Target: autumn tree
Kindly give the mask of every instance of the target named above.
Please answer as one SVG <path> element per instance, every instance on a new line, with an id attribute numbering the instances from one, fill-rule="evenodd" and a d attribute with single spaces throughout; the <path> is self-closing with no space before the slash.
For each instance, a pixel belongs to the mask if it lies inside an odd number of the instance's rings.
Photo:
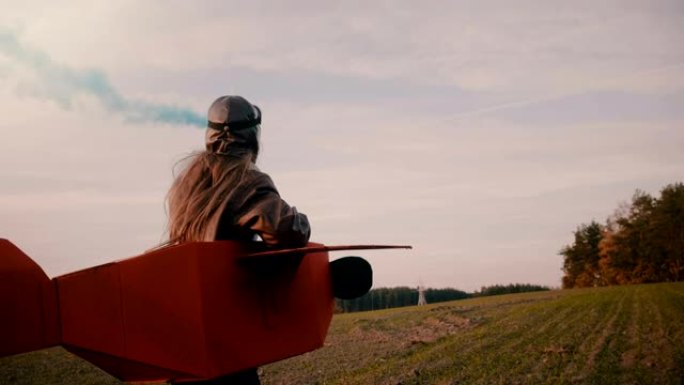
<path id="1" fill-rule="evenodd" d="M 629 203 L 622 206 L 602 226 L 593 221 L 588 225 L 581 225 L 574 233 L 574 242 L 562 249 L 560 253 L 564 258 L 563 272 L 563 287 L 566 288 L 684 280 L 684 183 L 675 183 L 663 188 L 659 197 L 655 198 L 645 192 L 637 190 Z"/>
<path id="2" fill-rule="evenodd" d="M 600 263 L 601 272 L 608 284 L 620 284 L 639 283 L 653 281 L 653 256 L 654 252 L 649 234 L 650 218 L 656 201 L 649 195 L 638 190 L 633 196 L 631 204 L 626 208 L 615 213 L 613 217 L 608 220 L 607 229 L 605 234 L 606 238 L 600 243 L 600 255 L 602 259 Z"/>
<path id="3" fill-rule="evenodd" d="M 602 226 L 593 220 L 590 224 L 582 224 L 574 233 L 574 242 L 570 245 L 565 246 L 559 253 L 564 256 L 564 261 L 563 270 L 565 274 L 562 283 L 564 288 L 583 287 L 587 287 L 598 286 L 601 281 L 599 270 L 599 243 L 602 237 Z"/>

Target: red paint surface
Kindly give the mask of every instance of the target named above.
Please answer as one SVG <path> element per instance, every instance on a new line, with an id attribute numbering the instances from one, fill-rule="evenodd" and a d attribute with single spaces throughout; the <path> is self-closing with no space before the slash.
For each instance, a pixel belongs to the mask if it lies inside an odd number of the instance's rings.
<path id="1" fill-rule="evenodd" d="M 5 239 L 0 239 L 0 356 L 16 354 L 53 346 L 59 344 L 59 325 L 57 315 L 57 304 L 54 285 L 39 266 L 14 245 Z"/>
<path id="2" fill-rule="evenodd" d="M 14 354 L 60 344 L 118 378 L 127 381 L 208 379 L 258 366 L 313 350 L 322 346 L 331 320 L 334 305 L 327 252 L 289 253 L 275 257 L 244 258 L 251 252 L 238 243 L 229 241 L 185 244 L 158 250 L 136 257 L 83 270 L 49 280 L 40 267 L 7 240 L 0 240 L 0 355 Z"/>

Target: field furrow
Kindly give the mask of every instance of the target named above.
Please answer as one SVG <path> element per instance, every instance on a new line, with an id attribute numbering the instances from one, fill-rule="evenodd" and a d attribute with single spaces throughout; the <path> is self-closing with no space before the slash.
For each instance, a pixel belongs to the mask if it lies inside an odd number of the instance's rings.
<path id="1" fill-rule="evenodd" d="M 372 319 L 387 334 L 392 328 L 392 318 L 401 319 L 403 331 L 429 326 L 431 317 L 441 317 L 458 306 L 460 316 L 471 320 L 469 326 L 452 331 L 439 338 L 413 345 L 402 345 L 395 341 L 385 341 L 385 349 L 394 343 L 402 346 L 396 351 L 384 350 L 376 361 L 364 366 L 355 365 L 358 359 L 348 363 L 337 360 L 338 367 L 350 366 L 345 371 L 334 371 L 324 376 L 314 374 L 302 383 L 339 384 L 533 384 L 541 383 L 570 384 L 616 383 L 635 384 L 640 383 L 671 384 L 680 383 L 676 367 L 681 353 L 675 346 L 684 342 L 680 323 L 674 320 L 683 316 L 681 309 L 674 304 L 684 288 L 682 284 L 661 284 L 564 291 L 555 293 L 502 296 L 495 301 L 486 299 L 458 301 L 419 311 L 414 308 L 390 310 L 383 314 L 365 313 L 348 314 L 337 318 L 335 322 L 367 323 Z M 265 384 L 293 383 L 279 375 L 290 370 L 297 372 L 297 357 L 288 362 L 275 364 L 265 369 Z M 333 352 L 322 350 L 309 354 L 311 362 L 326 363 L 325 356 Z M 345 349 L 361 354 L 354 345 L 345 345 Z M 652 363 L 645 367 L 637 362 L 646 358 Z M 648 346 L 652 346 L 670 357 L 664 357 Z M 655 372 L 662 367 L 665 372 Z"/>

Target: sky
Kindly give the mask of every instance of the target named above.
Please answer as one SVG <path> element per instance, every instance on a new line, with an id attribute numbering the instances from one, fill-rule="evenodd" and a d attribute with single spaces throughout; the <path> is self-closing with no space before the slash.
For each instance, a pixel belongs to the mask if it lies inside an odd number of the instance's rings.
<path id="1" fill-rule="evenodd" d="M 177 161 L 203 148 L 206 109 L 216 97 L 228 94 L 242 95 L 263 110 L 259 167 L 272 176 L 283 198 L 310 217 L 313 241 L 329 244 L 409 244 L 413 250 L 360 252 L 374 267 L 375 287 L 400 285 L 456 288 L 469 291 L 491 284 L 529 283 L 560 287 L 562 259 L 558 254 L 578 225 L 594 220 L 602 222 L 638 189 L 657 195 L 664 186 L 684 179 L 684 2 L 674 1 L 380 1 L 376 2 L 264 1 L 21 1 L 0 0 L 0 238 L 9 238 L 53 276 L 139 254 L 165 240 L 166 214 L 164 203 Z"/>

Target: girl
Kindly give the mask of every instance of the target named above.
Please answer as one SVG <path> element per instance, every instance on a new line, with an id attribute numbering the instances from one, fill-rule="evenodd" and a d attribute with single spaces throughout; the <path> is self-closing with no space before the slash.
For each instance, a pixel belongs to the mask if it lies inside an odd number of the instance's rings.
<path id="1" fill-rule="evenodd" d="M 187 160 L 186 166 L 176 177 L 167 196 L 169 219 L 169 245 L 192 241 L 237 240 L 246 242 L 258 240 L 271 247 L 291 248 L 306 246 L 310 236 L 310 229 L 307 217 L 282 200 L 270 177 L 258 169 L 255 164 L 259 151 L 259 135 L 261 119 L 261 109 L 239 96 L 222 96 L 215 100 L 208 110 L 208 127 L 206 133 L 206 150 L 192 155 Z M 259 384 L 256 368 L 210 381 L 198 382 L 192 384 Z"/>

